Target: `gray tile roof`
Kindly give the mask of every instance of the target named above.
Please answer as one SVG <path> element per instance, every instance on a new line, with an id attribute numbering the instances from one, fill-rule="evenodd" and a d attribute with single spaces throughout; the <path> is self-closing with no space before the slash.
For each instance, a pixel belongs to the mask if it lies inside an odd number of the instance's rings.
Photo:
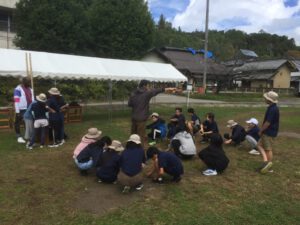
<path id="1" fill-rule="evenodd" d="M 257 61 L 245 63 L 245 64 L 239 67 L 234 68 L 233 72 L 240 72 L 259 71 L 267 71 L 265 70 L 273 71 L 277 70 L 280 67 L 285 64 L 292 70 L 290 71 L 297 71 L 297 67 L 296 69 L 295 66 L 291 61 L 284 59 L 280 59 L 276 60 L 273 60 Z"/>
<path id="2" fill-rule="evenodd" d="M 204 58 L 203 54 L 197 54 L 193 55 L 189 50 L 177 48 L 164 47 L 162 48 L 152 50 L 156 52 L 172 64 L 178 69 L 182 71 L 187 71 L 193 75 L 196 74 L 196 75 L 203 74 L 204 70 Z M 210 75 L 220 75 L 224 76 L 228 74 L 229 73 L 229 69 L 225 66 L 215 62 L 213 59 L 207 59 L 207 74 Z"/>

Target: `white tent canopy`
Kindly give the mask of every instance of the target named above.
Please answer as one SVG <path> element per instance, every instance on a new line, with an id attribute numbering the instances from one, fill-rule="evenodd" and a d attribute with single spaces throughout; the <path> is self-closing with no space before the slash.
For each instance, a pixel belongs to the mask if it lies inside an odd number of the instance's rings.
<path id="1" fill-rule="evenodd" d="M 182 82 L 187 81 L 186 77 L 170 64 L 155 63 L 136 61 L 111 59 L 70 55 L 41 52 L 7 49 L 0 49 L 0 76 L 12 76 L 14 77 L 27 76 L 26 59 L 26 53 L 30 53 L 31 57 L 32 72 L 32 76 L 35 77 L 57 79 L 95 79 L 100 80 L 129 81 L 146 79 L 150 81 L 161 82 Z"/>

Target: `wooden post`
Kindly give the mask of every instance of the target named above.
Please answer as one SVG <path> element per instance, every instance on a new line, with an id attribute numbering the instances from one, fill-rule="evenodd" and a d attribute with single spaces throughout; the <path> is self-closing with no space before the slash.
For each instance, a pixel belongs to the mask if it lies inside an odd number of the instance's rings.
<path id="1" fill-rule="evenodd" d="M 33 97 L 34 95 L 34 88 L 33 77 L 32 66 L 31 53 L 25 53 L 26 70 L 27 77 L 31 80 L 31 86 L 33 93 Z"/>
<path id="2" fill-rule="evenodd" d="M 32 66 L 32 62 L 31 53 L 27 53 L 29 54 L 29 74 L 31 81 L 31 87 L 34 94 L 34 86 L 33 77 Z"/>

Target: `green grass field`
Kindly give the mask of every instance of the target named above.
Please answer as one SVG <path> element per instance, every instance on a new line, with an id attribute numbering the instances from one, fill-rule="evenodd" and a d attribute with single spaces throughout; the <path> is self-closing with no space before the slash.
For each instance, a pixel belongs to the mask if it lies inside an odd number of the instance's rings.
<path id="1" fill-rule="evenodd" d="M 201 224 L 266 224 L 270 225 L 299 224 L 300 218 L 300 139 L 287 134 L 300 134 L 300 125 L 299 108 L 282 108 L 280 131 L 286 134 L 277 138 L 274 153 L 274 172 L 266 175 L 258 174 L 255 170 L 261 163 L 261 156 L 253 156 L 248 154 L 247 144 L 239 150 L 229 146 L 224 147 L 230 161 L 229 167 L 222 175 L 214 177 L 206 177 L 200 174 L 205 165 L 196 157 L 190 161 L 184 161 L 185 175 L 179 184 L 168 183 L 161 185 L 154 184 L 145 179 L 145 188 L 140 192 L 132 192 L 125 196 L 121 194 L 119 185 L 98 184 L 92 171 L 87 177 L 81 177 L 73 162 L 72 153 L 74 148 L 89 127 L 93 126 L 101 129 L 104 135 L 108 135 L 124 142 L 129 137 L 130 115 L 129 110 L 114 110 L 111 119 L 106 107 L 85 108 L 84 123 L 67 124 L 66 129 L 69 139 L 66 144 L 59 148 L 52 149 L 48 148 L 42 149 L 37 148 L 30 152 L 23 145 L 17 144 L 13 131 L 0 131 L 0 225 L 29 224 L 33 225 L 106 224 L 120 225 L 129 224 L 180 224 L 184 225 Z M 228 130 L 225 126 L 227 119 L 234 119 L 243 124 L 246 119 L 253 116 L 262 121 L 265 108 L 204 108 L 199 106 L 196 110 L 202 118 L 206 112 L 213 111 L 222 133 Z M 173 108 L 155 106 L 155 111 L 159 112 L 164 118 L 169 118 L 173 112 Z M 206 145 L 197 144 L 199 150 Z M 162 147 L 167 145 L 163 142 Z"/>

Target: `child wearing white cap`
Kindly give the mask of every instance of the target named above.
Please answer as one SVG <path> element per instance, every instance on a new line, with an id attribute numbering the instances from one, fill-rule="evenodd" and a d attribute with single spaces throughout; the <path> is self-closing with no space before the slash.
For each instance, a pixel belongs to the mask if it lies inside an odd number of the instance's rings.
<path id="1" fill-rule="evenodd" d="M 250 153 L 248 154 L 256 155 L 260 155 L 260 153 L 261 152 L 257 151 L 257 145 L 260 138 L 259 133 L 260 130 L 258 126 L 258 121 L 256 118 L 252 118 L 246 121 L 247 125 L 246 132 L 246 136 L 245 138 L 250 145 L 252 150 L 248 152 Z"/>

